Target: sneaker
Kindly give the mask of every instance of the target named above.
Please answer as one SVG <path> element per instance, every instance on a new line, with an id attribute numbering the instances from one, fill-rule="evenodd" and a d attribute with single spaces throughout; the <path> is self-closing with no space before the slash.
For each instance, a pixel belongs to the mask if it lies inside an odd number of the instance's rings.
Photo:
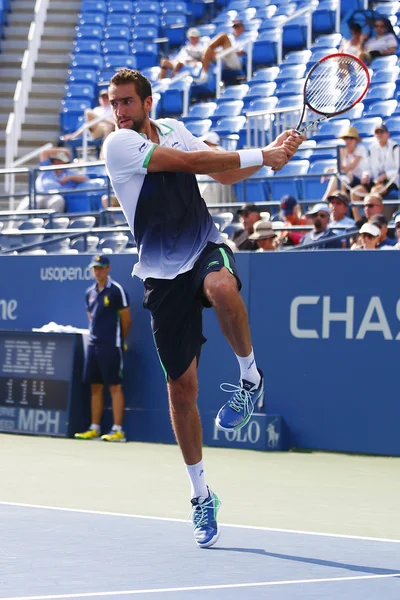
<path id="1" fill-rule="evenodd" d="M 219 538 L 220 532 L 216 520 L 216 516 L 221 504 L 217 496 L 209 489 L 209 496 L 206 498 L 200 497 L 191 499 L 191 503 L 193 508 L 192 513 L 192 521 L 194 528 L 194 537 L 197 544 L 202 548 L 208 548 L 215 544 Z"/>
<path id="2" fill-rule="evenodd" d="M 96 439 L 100 438 L 100 432 L 94 429 L 90 429 L 86 431 L 81 433 L 75 433 L 74 435 L 75 439 L 88 440 Z"/>
<path id="3" fill-rule="evenodd" d="M 201 85 L 202 84 L 206 84 L 208 81 L 208 72 L 206 72 L 202 70 L 198 77 L 194 78 L 193 83 Z"/>
<path id="4" fill-rule="evenodd" d="M 234 392 L 228 402 L 222 406 L 218 413 L 215 421 L 217 428 L 226 431 L 232 431 L 237 430 L 245 426 L 252 416 L 256 404 L 262 407 L 264 396 L 264 377 L 262 371 L 258 368 L 261 378 L 258 388 L 253 383 L 243 379 L 237 386 L 227 383 L 221 384 L 220 389 L 226 392 Z"/>
<path id="5" fill-rule="evenodd" d="M 126 442 L 126 439 L 125 434 L 123 430 L 114 430 L 112 429 L 109 433 L 101 436 L 101 440 L 103 441 L 112 442 Z"/>

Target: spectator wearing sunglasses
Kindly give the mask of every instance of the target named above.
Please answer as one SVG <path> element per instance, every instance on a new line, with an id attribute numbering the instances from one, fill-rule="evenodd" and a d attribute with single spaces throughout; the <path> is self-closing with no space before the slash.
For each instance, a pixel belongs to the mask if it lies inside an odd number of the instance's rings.
<path id="1" fill-rule="evenodd" d="M 365 249 L 370 250 L 378 248 L 381 231 L 377 226 L 371 223 L 366 223 L 360 228 L 359 243 L 356 249 Z"/>
<path id="2" fill-rule="evenodd" d="M 317 203 L 314 207 L 307 212 L 306 215 L 311 217 L 313 225 L 313 230 L 306 234 L 299 245 L 305 245 L 313 242 L 324 241 L 320 245 L 312 248 L 313 249 L 333 249 L 342 248 L 342 242 L 333 232 L 329 227 L 331 211 L 328 204 L 324 203 Z"/>
<path id="3" fill-rule="evenodd" d="M 379 242 L 377 248 L 380 249 L 386 247 L 392 247 L 396 245 L 396 241 L 388 236 L 388 221 L 383 214 L 377 214 L 369 219 L 369 223 L 370 223 L 376 226 L 380 229 L 380 233 Z"/>
<path id="4" fill-rule="evenodd" d="M 399 214 L 394 218 L 396 236 L 397 240 L 396 244 L 393 247 L 393 249 L 400 249 L 400 214 Z"/>
<path id="5" fill-rule="evenodd" d="M 393 55 L 396 51 L 398 43 L 392 26 L 389 20 L 385 18 L 379 18 L 375 20 L 374 27 L 375 36 L 369 37 L 363 36 L 361 44 L 361 50 L 359 56 L 363 61 L 369 64 L 373 59 L 379 56 Z"/>

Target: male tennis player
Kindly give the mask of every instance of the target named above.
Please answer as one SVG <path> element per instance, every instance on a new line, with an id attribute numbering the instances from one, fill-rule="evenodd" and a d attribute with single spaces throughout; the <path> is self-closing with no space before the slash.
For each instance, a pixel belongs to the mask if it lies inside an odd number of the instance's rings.
<path id="1" fill-rule="evenodd" d="M 246 309 L 239 292 L 241 286 L 232 252 L 224 243 L 200 194 L 195 174 L 208 174 L 221 183 L 230 184 L 243 180 L 265 165 L 280 170 L 294 154 L 304 138 L 293 131 L 281 134 L 274 143 L 262 149 L 221 152 L 214 151 L 197 139 L 178 121 L 168 118 L 151 121 L 149 115 L 152 105 L 151 83 L 138 71 L 122 69 L 110 80 L 109 97 L 118 129 L 107 138 L 104 147 L 106 166 L 114 189 L 137 243 L 139 259 L 132 273 L 144 281 L 144 306 L 150 310 L 155 343 L 167 381 L 172 425 L 186 465 L 191 484 L 195 542 L 202 547 L 212 546 L 219 537 L 216 515 L 219 505 L 218 497 L 206 486 L 202 456 L 202 432 L 197 403 L 198 382 L 197 369 L 201 347 L 205 340 L 202 334 L 202 308 L 212 306 L 216 311 L 222 331 L 236 354 L 240 368 L 240 382 L 229 401 L 220 410 L 216 419 L 217 426 L 227 431 L 239 429 L 249 421 L 256 403 L 263 398 L 264 384 L 262 372 L 257 368 L 253 352 Z"/>

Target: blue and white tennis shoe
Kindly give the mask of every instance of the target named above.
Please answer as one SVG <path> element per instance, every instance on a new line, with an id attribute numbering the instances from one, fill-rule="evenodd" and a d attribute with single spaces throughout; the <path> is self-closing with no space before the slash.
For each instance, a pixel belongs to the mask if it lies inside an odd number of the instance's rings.
<path id="1" fill-rule="evenodd" d="M 234 392 L 228 402 L 222 406 L 217 415 L 215 420 L 217 428 L 226 431 L 234 431 L 242 428 L 248 423 L 257 404 L 260 408 L 263 404 L 264 398 L 264 377 L 262 371 L 258 369 L 261 379 L 257 388 L 253 383 L 246 380 L 241 380 L 238 386 L 232 384 L 226 383 L 221 384 L 220 389 L 226 392 Z"/>
<path id="2" fill-rule="evenodd" d="M 215 544 L 219 537 L 220 533 L 217 522 L 217 513 L 220 507 L 221 503 L 217 496 L 208 488 L 209 494 L 207 498 L 200 497 L 191 499 L 192 509 L 192 521 L 194 529 L 194 537 L 197 544 L 202 548 L 208 548 Z"/>

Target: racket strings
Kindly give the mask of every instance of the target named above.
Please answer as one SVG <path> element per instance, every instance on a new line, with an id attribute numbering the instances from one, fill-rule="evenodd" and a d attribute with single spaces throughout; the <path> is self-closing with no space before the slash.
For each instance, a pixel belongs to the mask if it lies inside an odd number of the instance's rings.
<path id="1" fill-rule="evenodd" d="M 363 65 L 354 59 L 347 57 L 335 56 L 319 63 L 307 83 L 305 91 L 305 98 L 310 108 L 322 113 L 329 114 L 333 114 L 344 111 L 352 106 L 362 95 L 368 84 L 368 76 Z"/>

